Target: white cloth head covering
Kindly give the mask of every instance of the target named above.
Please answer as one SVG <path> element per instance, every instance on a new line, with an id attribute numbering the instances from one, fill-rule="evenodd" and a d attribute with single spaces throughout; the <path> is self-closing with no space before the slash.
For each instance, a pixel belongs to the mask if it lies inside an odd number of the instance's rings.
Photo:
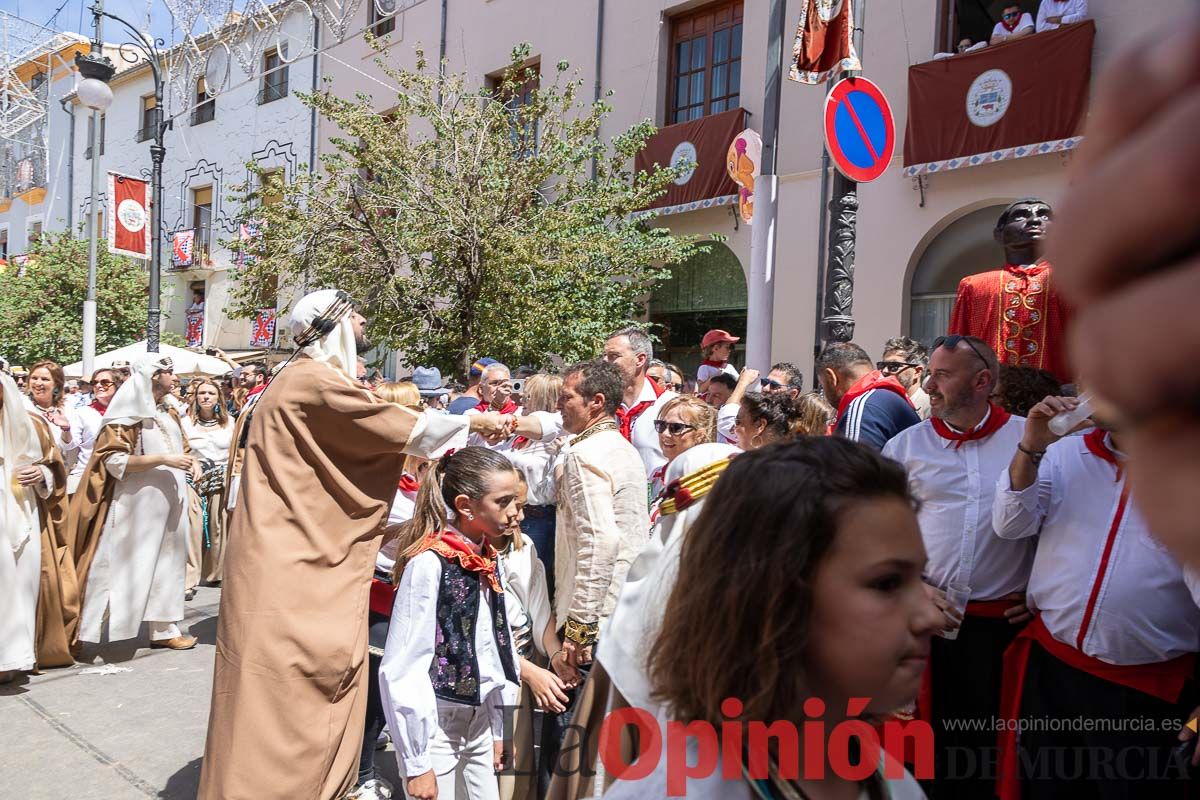
<path id="1" fill-rule="evenodd" d="M 19 550 L 32 536 L 40 535 L 40 526 L 34 492 L 27 488 L 17 491 L 13 484 L 13 476 L 19 468 L 32 465 L 41 459 L 43 455 L 33 419 L 29 416 L 22 394 L 11 377 L 6 372 L 0 372 L 0 384 L 3 396 L 3 408 L 0 412 L 0 511 L 0 539 L 14 551 Z"/>
<path id="2" fill-rule="evenodd" d="M 338 369 L 352 380 L 356 377 L 357 359 L 357 348 L 348 310 L 338 321 L 335 328 L 316 342 L 303 348 L 301 352 L 316 361 L 323 362 Z M 292 311 L 290 325 L 293 336 L 298 336 L 311 326 L 314 320 L 332 306 L 338 298 L 338 290 L 326 289 L 310 293 L 297 302 Z"/>
<path id="3" fill-rule="evenodd" d="M 134 425 L 145 420 L 155 420 L 158 405 L 153 397 L 152 378 L 155 373 L 172 367 L 171 358 L 158 354 L 150 353 L 139 358 L 132 364 L 130 377 L 126 379 L 113 397 L 103 416 L 102 424 Z"/>
<path id="4" fill-rule="evenodd" d="M 666 603 L 674 586 L 678 570 L 680 551 L 687 531 L 698 517 L 706 502 L 706 495 L 674 514 L 660 516 L 653 527 L 649 542 L 631 566 L 614 610 L 600 635 L 603 646 L 596 652 L 615 687 L 632 707 L 645 709 L 657 715 L 661 711 L 659 702 L 653 699 L 647 664 L 647 657 L 660 628 Z M 705 443 L 689 449 L 670 463 L 664 477 L 664 486 L 742 451 L 736 446 L 718 443 Z"/>

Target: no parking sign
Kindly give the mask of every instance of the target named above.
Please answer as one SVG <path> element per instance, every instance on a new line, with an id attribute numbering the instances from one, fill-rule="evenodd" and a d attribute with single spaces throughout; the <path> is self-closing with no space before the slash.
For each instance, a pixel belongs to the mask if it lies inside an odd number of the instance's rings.
<path id="1" fill-rule="evenodd" d="M 863 183 L 875 180 L 886 171 L 895 150 L 895 125 L 890 106 L 881 89 L 867 78 L 851 77 L 838 81 L 827 96 L 824 117 L 824 130 L 827 149 L 837 168 L 849 179 Z"/>

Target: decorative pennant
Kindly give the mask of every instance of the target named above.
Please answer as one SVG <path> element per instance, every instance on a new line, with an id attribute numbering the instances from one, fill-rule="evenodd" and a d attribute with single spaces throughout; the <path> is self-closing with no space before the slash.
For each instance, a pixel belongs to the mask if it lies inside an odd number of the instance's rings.
<path id="1" fill-rule="evenodd" d="M 194 228 L 175 232 L 172 237 L 172 262 L 177 267 L 191 266 L 193 262 L 195 232 Z"/>
<path id="2" fill-rule="evenodd" d="M 853 0 L 804 0 L 793 49 L 793 64 L 789 72 L 789 79 L 806 84 L 821 84 L 837 72 L 862 70 L 861 64 L 853 44 L 854 25 L 852 8 Z"/>
<path id="3" fill-rule="evenodd" d="M 728 148 L 727 157 L 727 171 L 731 179 L 739 186 L 738 201 L 740 216 L 747 223 L 752 223 L 754 199 L 755 182 L 760 173 L 762 142 L 758 133 L 751 129 L 746 129 L 735 138 Z"/>
<path id="4" fill-rule="evenodd" d="M 186 346 L 191 348 L 203 346 L 203 317 L 204 315 L 202 311 L 186 312 L 185 317 L 186 326 L 185 331 Z"/>
<path id="5" fill-rule="evenodd" d="M 108 226 L 108 248 L 111 253 L 149 260 L 151 256 L 151 245 L 148 182 L 140 179 L 110 171 L 108 175 L 107 212 Z"/>
<path id="6" fill-rule="evenodd" d="M 273 308 L 267 308 L 258 310 L 252 323 L 252 328 L 250 340 L 250 346 L 256 348 L 271 348 L 274 344 L 277 324 L 277 311 Z"/>

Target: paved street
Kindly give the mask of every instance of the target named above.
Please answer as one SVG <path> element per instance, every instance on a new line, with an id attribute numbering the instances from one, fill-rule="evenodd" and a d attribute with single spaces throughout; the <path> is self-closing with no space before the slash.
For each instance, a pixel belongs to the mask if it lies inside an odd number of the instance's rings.
<path id="1" fill-rule="evenodd" d="M 146 797 L 184 800 L 196 797 L 208 712 L 220 591 L 203 587 L 186 607 L 186 620 L 200 644 L 193 651 L 179 652 L 148 649 L 145 629 L 136 649 L 127 643 L 86 650 L 82 658 L 89 663 L 16 680 L 0 689 L 0 749 L 5 755 L 0 775 L 0 798 L 30 800 L 139 800 Z M 390 750 L 379 759 L 382 775 L 395 783 L 395 761 Z M 123 670 L 112 674 L 87 673 L 102 663 Z"/>

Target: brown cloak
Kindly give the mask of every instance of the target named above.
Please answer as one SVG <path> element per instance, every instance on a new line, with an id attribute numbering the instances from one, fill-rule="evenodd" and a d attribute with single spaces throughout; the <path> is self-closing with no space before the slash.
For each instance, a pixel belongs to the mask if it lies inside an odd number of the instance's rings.
<path id="1" fill-rule="evenodd" d="M 73 559 L 65 540 L 66 526 L 66 485 L 67 471 L 60 451 L 54 446 L 53 439 L 44 420 L 32 414 L 44 458 L 38 464 L 49 468 L 53 477 L 54 488 L 46 499 L 38 498 L 39 518 L 41 522 L 41 555 L 40 582 L 35 624 L 36 636 L 35 652 L 38 668 L 69 666 L 75 662 L 70 652 L 69 629 L 76 624 L 80 608 Z"/>
<path id="2" fill-rule="evenodd" d="M 135 455 L 141 423 L 134 425 L 105 424 L 98 434 L 90 460 L 75 494 L 71 497 L 68 515 L 66 543 L 73 554 L 78 590 L 78 606 L 68 631 L 72 645 L 78 642 L 80 618 L 89 572 L 96 553 L 112 500 L 115 481 L 111 480 L 106 465 L 107 456 L 120 453 Z M 172 407 L 166 411 L 179 424 L 179 416 Z M 184 453 L 190 453 L 187 437 L 182 435 Z"/>
<path id="3" fill-rule="evenodd" d="M 303 357 L 281 372 L 252 408 L 246 444 L 238 500 L 230 516 L 210 718 L 199 792 L 203 800 L 243 800 L 270 797 L 341 799 L 354 784 L 363 732 L 367 690 L 367 617 L 369 586 L 386 516 L 402 472 L 404 453 L 420 416 L 413 412 L 381 400 L 324 364 Z"/>

